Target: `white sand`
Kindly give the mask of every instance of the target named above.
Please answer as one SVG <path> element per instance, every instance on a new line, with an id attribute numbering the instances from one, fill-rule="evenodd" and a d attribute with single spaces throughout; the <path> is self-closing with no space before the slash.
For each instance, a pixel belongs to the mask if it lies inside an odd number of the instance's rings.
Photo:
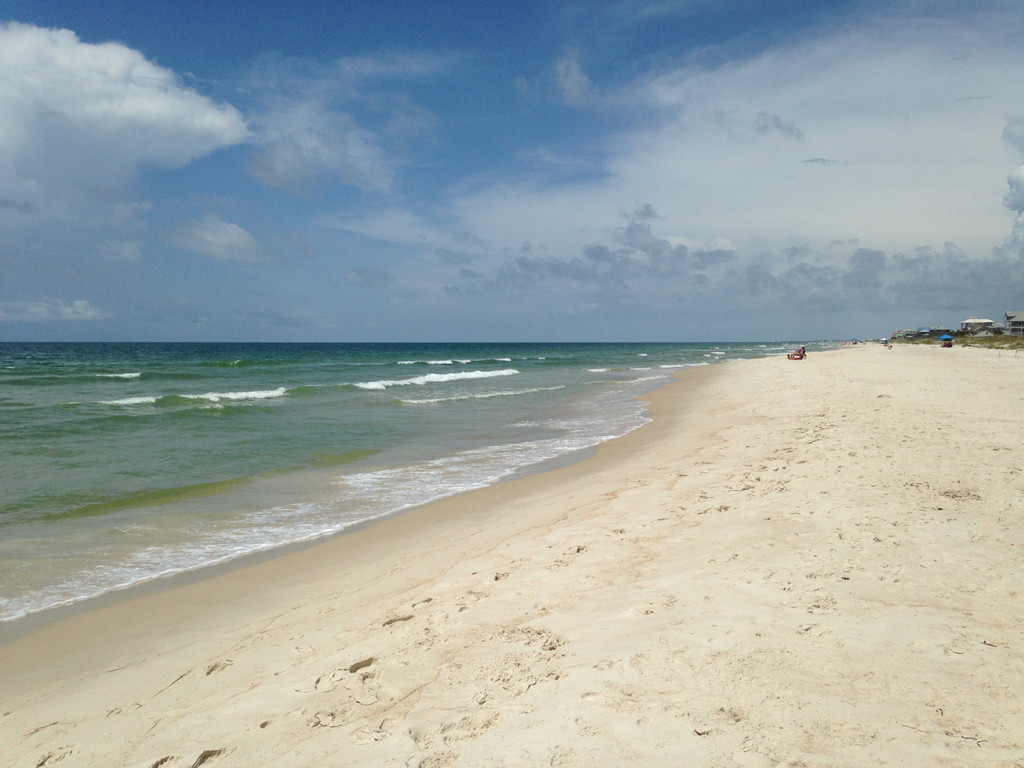
<path id="1" fill-rule="evenodd" d="M 180 768 L 243 766 L 930 766 L 1024 766 L 1024 356 L 966 349 L 873 346 L 815 355 L 800 363 L 777 358 L 716 366 L 688 373 L 653 396 L 654 423 L 603 448 L 586 462 L 433 505 L 313 548 L 192 584 L 99 607 L 0 647 L 0 766 L 126 766 Z"/>

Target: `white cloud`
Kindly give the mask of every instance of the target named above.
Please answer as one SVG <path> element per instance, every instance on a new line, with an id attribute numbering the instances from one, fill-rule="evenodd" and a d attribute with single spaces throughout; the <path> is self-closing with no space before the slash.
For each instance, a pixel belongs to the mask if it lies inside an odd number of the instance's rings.
<path id="1" fill-rule="evenodd" d="M 345 184 L 369 189 L 385 189 L 390 186 L 393 174 L 390 162 L 373 134 L 361 128 L 347 115 L 332 110 L 314 100 L 278 106 L 258 120 L 260 151 L 250 165 L 249 171 L 253 177 L 265 184 L 301 194 L 308 194 L 321 177 L 333 177 Z"/>
<path id="2" fill-rule="evenodd" d="M 653 130 L 642 128 L 625 138 L 612 163 L 613 172 L 630 188 L 646 192 L 661 208 L 699 237 L 727 236 L 736 239 L 807 237 L 819 239 L 858 237 L 881 247 L 897 249 L 954 239 L 974 250 L 990 248 L 994 232 L 1007 225 L 997 192 L 1005 175 L 1005 155 L 998 140 L 1006 111 L 1018 93 L 1011 63 L 1018 54 L 1008 49 L 973 50 L 960 41 L 954 27 L 905 28 L 892 37 L 874 28 L 772 50 L 755 58 L 710 70 L 686 68 L 652 80 L 639 92 L 643 108 L 658 110 L 662 118 Z M 722 113 L 752 122 L 759 128 L 744 135 L 720 122 Z M 980 93 L 990 98 L 965 101 Z"/>
<path id="3" fill-rule="evenodd" d="M 142 258 L 142 250 L 143 242 L 140 240 L 114 240 L 103 243 L 99 252 L 111 261 L 120 262 L 126 262 L 137 261 Z"/>
<path id="4" fill-rule="evenodd" d="M 1010 173 L 1007 181 L 1010 188 L 1004 195 L 1003 202 L 1006 207 L 1018 213 L 1024 213 L 1024 165 L 1021 165 Z"/>
<path id="5" fill-rule="evenodd" d="M 384 53 L 378 56 L 341 58 L 326 64 L 302 58 L 287 58 L 271 54 L 256 60 L 250 76 L 250 88 L 261 95 L 262 109 L 253 119 L 254 142 L 261 149 L 248 168 L 251 175 L 264 184 L 304 195 L 309 195 L 320 182 L 337 182 L 358 188 L 382 191 L 391 188 L 397 162 L 385 146 L 388 140 L 413 138 L 434 129 L 434 117 L 403 94 L 394 93 L 394 83 L 422 83 L 450 73 L 460 62 L 459 56 L 427 53 Z"/>
<path id="6" fill-rule="evenodd" d="M 573 107 L 582 107 L 589 103 L 594 97 L 592 84 L 580 65 L 578 52 L 573 51 L 560 58 L 554 65 L 557 84 L 561 95 L 567 105 Z"/>
<path id="7" fill-rule="evenodd" d="M 83 42 L 70 30 L 45 29 L 18 23 L 0 24 L 0 218 L 9 227 L 25 226 L 41 220 L 75 221 L 76 225 L 116 226 L 104 211 L 121 202 L 138 170 L 144 166 L 176 168 L 221 148 L 240 143 L 249 135 L 244 121 L 234 108 L 216 103 L 182 85 L 172 71 L 147 61 L 140 53 L 119 43 L 92 44 Z"/>
<path id="8" fill-rule="evenodd" d="M 1006 239 L 997 253 L 1011 259 L 1024 260 L 1024 164 L 1010 172 L 1008 179 L 1009 190 L 1004 195 L 1003 202 L 1006 207 L 1017 213 L 1010 235 Z"/>
<path id="9" fill-rule="evenodd" d="M 705 243 L 723 237 L 744 251 L 776 250 L 799 241 L 858 240 L 891 253 L 951 241 L 973 254 L 987 254 L 1011 225 L 1002 201 L 1007 173 L 1006 143 L 1002 141 L 1007 115 L 1020 111 L 1019 42 L 1013 36 L 971 29 L 986 20 L 869 23 L 767 49 L 764 52 L 711 68 L 693 62 L 629 83 L 616 94 L 605 93 L 601 109 L 617 102 L 624 115 L 634 115 L 632 127 L 604 141 L 604 174 L 547 187 L 512 182 L 474 190 L 451 203 L 460 226 L 499 248 L 528 241 L 556 252 L 577 255 L 588 244 L 606 236 L 621 213 L 645 201 L 665 218 L 665 237 Z M 1012 144 L 1018 135 L 1011 127 L 1004 138 Z"/>
<path id="10" fill-rule="evenodd" d="M 177 230 L 170 235 L 169 239 L 173 244 L 197 254 L 220 261 L 234 262 L 250 264 L 265 263 L 271 261 L 270 257 L 259 245 L 257 241 L 248 231 L 236 224 L 224 220 L 212 214 L 207 216 L 201 221 L 187 221 L 181 224 Z"/>
<path id="11" fill-rule="evenodd" d="M 411 80 L 429 79 L 448 73 L 458 62 L 459 57 L 428 52 L 419 53 L 411 52 L 402 53 L 386 53 L 373 57 L 352 57 L 337 59 L 332 66 L 333 73 L 346 81 Z"/>
<path id="12" fill-rule="evenodd" d="M 804 319 L 825 328 L 900 316 L 910 323 L 1015 300 L 1024 263 L 1024 213 L 1014 222 L 1010 211 L 1024 211 L 1024 167 L 1006 175 L 1020 160 L 1006 149 L 1024 150 L 1024 121 L 1006 117 L 1020 113 L 1019 40 L 977 17 L 950 23 L 938 20 L 868 23 L 770 48 L 756 55 L 711 67 L 690 63 L 629 83 L 616 94 L 605 92 L 599 105 L 605 115 L 617 103 L 633 127 L 608 137 L 593 161 L 604 166 L 586 175 L 549 174 L 547 186 L 535 169 L 523 180 L 480 181 L 451 201 L 436 225 L 399 210 L 346 225 L 370 237 L 411 244 L 450 245 L 458 232 L 482 246 L 454 248 L 463 258 L 442 261 L 448 273 L 437 273 L 448 295 L 496 311 L 505 301 L 544 314 L 554 325 L 569 316 L 566 307 L 600 306 L 593 319 L 616 311 L 635 317 L 718 316 L 731 325 L 787 314 L 790 326 L 762 327 L 770 335 L 790 333 Z M 561 63 L 565 95 L 585 93 L 589 80 L 573 92 L 573 55 Z M 543 149 L 545 153 L 585 152 L 595 144 L 589 139 Z M 410 265 L 402 279 L 422 274 Z"/>
<path id="13" fill-rule="evenodd" d="M 411 212 L 400 208 L 389 208 L 376 213 L 360 217 L 337 215 L 324 218 L 322 223 L 329 228 L 351 232 L 386 242 L 401 244 L 429 251 L 450 249 L 457 250 L 468 248 L 478 251 L 487 250 L 487 244 L 466 232 L 451 231 L 431 223 L 426 219 Z"/>
<path id="14" fill-rule="evenodd" d="M 1003 132 L 1003 138 L 1020 153 L 1024 154 L 1024 118 L 1018 116 L 1009 120 Z"/>
<path id="15" fill-rule="evenodd" d="M 0 321 L 13 322 L 43 322 L 60 320 L 83 321 L 106 319 L 110 317 L 109 313 L 93 307 L 88 301 L 79 299 L 69 302 L 58 299 L 39 301 L 16 301 L 0 302 Z"/>

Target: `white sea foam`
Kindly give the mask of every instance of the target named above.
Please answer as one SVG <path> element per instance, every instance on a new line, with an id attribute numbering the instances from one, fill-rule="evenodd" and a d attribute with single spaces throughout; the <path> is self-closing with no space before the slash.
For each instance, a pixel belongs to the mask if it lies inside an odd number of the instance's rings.
<path id="1" fill-rule="evenodd" d="M 494 377 L 516 375 L 520 373 L 517 369 L 503 369 L 494 371 L 468 371 L 444 374 L 429 374 L 405 379 L 391 380 L 382 380 L 354 383 L 355 387 L 368 390 L 383 390 L 397 386 L 422 385 L 462 380 L 490 378 Z"/>
<path id="2" fill-rule="evenodd" d="M 200 394 L 165 395 L 164 397 L 178 397 L 187 400 L 203 401 L 216 404 L 225 401 L 239 401 L 278 398 L 287 394 L 287 388 L 281 387 L 271 390 L 242 391 L 234 392 L 211 392 Z M 162 397 L 152 396 L 136 396 L 111 400 L 99 401 L 103 405 L 126 406 L 149 405 L 157 403 Z"/>
<path id="3" fill-rule="evenodd" d="M 146 405 L 155 403 L 157 399 L 156 397 L 148 396 L 139 396 L 106 401 L 101 401 L 101 404 L 108 405 L 125 406 Z"/>
<path id="4" fill-rule="evenodd" d="M 408 360 L 403 360 L 397 361 L 396 365 L 454 365 L 456 364 L 463 365 L 475 362 L 486 362 L 486 360 L 479 361 L 475 361 L 471 359 L 462 359 L 456 358 L 454 359 Z"/>
<path id="5" fill-rule="evenodd" d="M 283 397 L 287 392 L 287 388 L 283 387 L 279 387 L 272 390 L 265 390 L 230 392 L 211 392 L 203 394 L 193 394 L 181 395 L 182 398 L 193 400 L 203 400 L 215 403 L 222 401 L 235 401 L 269 399 Z"/>
<path id="6" fill-rule="evenodd" d="M 128 372 L 125 373 L 96 374 L 97 377 L 104 378 L 135 379 L 141 377 L 141 372 Z"/>
<path id="7" fill-rule="evenodd" d="M 564 389 L 564 386 L 556 386 L 552 387 L 540 387 L 515 390 L 480 393 L 458 395 L 446 397 L 415 399 L 399 399 L 399 402 L 414 405 L 429 404 L 474 399 L 487 399 L 497 397 L 505 397 L 531 394 L 546 391 L 552 391 Z"/>
<path id="8" fill-rule="evenodd" d="M 636 391 L 629 388 L 618 393 L 611 393 L 601 401 L 611 407 L 597 409 L 603 416 L 597 419 L 584 415 L 562 421 L 549 420 L 537 425 L 549 429 L 556 429 L 563 434 L 554 437 L 491 445 L 447 455 L 408 466 L 383 468 L 340 477 L 337 482 L 339 487 L 361 498 L 370 499 L 383 508 L 395 511 L 488 485 L 538 463 L 591 447 L 633 430 L 649 420 L 643 413 L 643 406 L 629 394 Z"/>

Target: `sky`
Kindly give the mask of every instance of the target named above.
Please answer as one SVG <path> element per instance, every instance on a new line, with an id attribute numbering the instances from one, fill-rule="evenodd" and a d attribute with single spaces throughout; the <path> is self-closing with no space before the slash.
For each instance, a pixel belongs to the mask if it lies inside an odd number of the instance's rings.
<path id="1" fill-rule="evenodd" d="M 875 338 L 918 326 L 956 327 L 969 316 L 997 320 L 1024 307 L 1024 14 L 1019 0 L 986 1 L 586 0 L 321 2 L 0 0 L 0 341 L 717 341 Z"/>

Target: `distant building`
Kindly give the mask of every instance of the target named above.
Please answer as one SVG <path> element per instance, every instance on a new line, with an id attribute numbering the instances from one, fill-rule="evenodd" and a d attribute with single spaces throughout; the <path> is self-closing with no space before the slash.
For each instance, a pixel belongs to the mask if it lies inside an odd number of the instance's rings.
<path id="1" fill-rule="evenodd" d="M 989 319 L 975 318 L 970 318 L 961 322 L 960 327 L 961 331 L 973 334 L 982 331 L 992 329 L 995 325 L 994 321 Z"/>
<path id="2" fill-rule="evenodd" d="M 1024 311 L 1005 312 L 1005 327 L 1007 332 L 1014 335 L 1024 336 Z"/>
<path id="3" fill-rule="evenodd" d="M 891 334 L 891 338 L 896 339 L 911 339 L 936 338 L 944 334 L 951 333 L 951 329 L 941 328 L 933 326 L 930 327 L 921 327 L 914 329 L 903 329 L 895 331 Z"/>

